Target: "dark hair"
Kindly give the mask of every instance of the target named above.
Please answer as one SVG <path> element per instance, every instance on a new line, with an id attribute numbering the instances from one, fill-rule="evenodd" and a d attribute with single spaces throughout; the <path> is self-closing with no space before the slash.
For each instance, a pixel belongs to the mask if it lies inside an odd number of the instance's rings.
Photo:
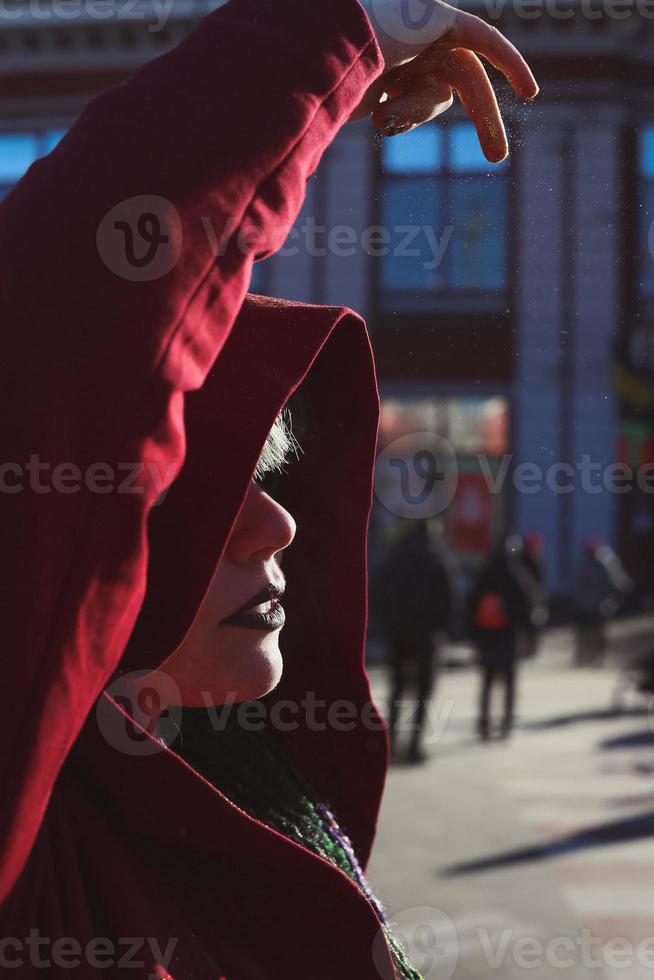
<path id="1" fill-rule="evenodd" d="M 268 435 L 254 472 L 254 479 L 259 480 L 271 473 L 283 473 L 289 458 L 293 453 L 296 458 L 300 450 L 300 445 L 293 432 L 292 423 L 292 417 L 289 409 L 284 407 L 276 418 Z"/>

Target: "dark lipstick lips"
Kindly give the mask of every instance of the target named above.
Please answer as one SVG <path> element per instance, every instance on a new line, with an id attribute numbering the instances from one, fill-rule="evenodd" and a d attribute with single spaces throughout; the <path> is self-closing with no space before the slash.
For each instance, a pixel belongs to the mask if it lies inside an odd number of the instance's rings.
<path id="1" fill-rule="evenodd" d="M 273 631 L 282 627 L 285 621 L 285 611 L 278 601 L 274 602 L 272 609 L 263 613 L 255 613 L 246 611 L 256 605 L 273 600 L 278 600 L 283 593 L 283 589 L 270 583 L 253 596 L 233 614 L 221 621 L 220 625 L 227 624 L 255 630 Z"/>

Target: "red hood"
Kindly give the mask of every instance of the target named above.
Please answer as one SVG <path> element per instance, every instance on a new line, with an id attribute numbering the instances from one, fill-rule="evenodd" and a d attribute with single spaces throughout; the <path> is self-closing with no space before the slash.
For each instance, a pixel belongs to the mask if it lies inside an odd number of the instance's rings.
<path id="1" fill-rule="evenodd" d="M 248 296 L 229 340 L 203 388 L 186 399 L 187 455 L 185 465 L 163 504 L 151 513 L 151 548 L 146 599 L 121 670 L 157 666 L 186 631 L 205 592 L 274 417 L 299 384 L 311 408 L 313 437 L 290 468 L 285 503 L 298 523 L 297 537 L 285 557 L 287 623 L 281 636 L 285 670 L 280 685 L 262 701 L 270 707 L 282 700 L 299 706 L 308 695 L 323 712 L 297 714 L 298 727 L 283 736 L 288 750 L 337 814 L 365 867 L 373 839 L 387 764 L 387 740 L 371 698 L 364 664 L 366 532 L 379 405 L 370 346 L 362 320 L 350 311 Z M 247 946 L 247 928 L 254 910 L 277 909 L 268 920 L 257 923 L 259 941 L 280 956 L 279 972 L 260 976 L 292 976 L 303 941 L 291 950 L 279 927 L 290 915 L 310 941 L 315 959 L 307 975 L 333 977 L 344 950 L 360 975 L 378 975 L 370 955 L 380 956 L 378 921 L 347 877 L 240 811 L 170 750 L 157 747 L 153 755 L 129 751 L 132 727 L 121 707 L 105 694 L 87 722 L 63 777 L 82 785 L 99 810 L 111 813 L 110 824 L 141 858 L 144 838 L 158 865 L 172 852 L 201 854 L 204 866 L 215 870 L 200 895 L 188 896 L 188 871 L 168 872 L 196 921 L 210 907 L 221 914 L 220 944 L 227 928 Z M 324 724 L 327 707 L 339 700 L 355 706 L 357 722 L 347 732 Z M 241 941 L 235 940 L 234 977 L 259 978 L 262 967 L 256 954 L 245 968 Z M 93 851 L 109 830 L 96 828 L 97 812 L 81 832 L 93 827 Z M 337 928 L 341 944 L 334 960 L 329 936 Z M 104 863 L 96 858 L 98 880 L 107 878 Z M 123 932 L 133 915 L 119 920 Z M 186 940 L 177 915 L 174 926 Z M 123 854 L 115 860 L 127 870 Z"/>
<path id="2" fill-rule="evenodd" d="M 378 414 L 378 399 L 370 344 L 362 320 L 350 311 L 248 296 L 225 346 L 201 389 L 185 397 L 186 459 L 163 504 L 150 511 L 147 592 L 127 650 L 116 670 L 107 662 L 104 684 L 121 671 L 157 666 L 182 638 L 204 596 L 274 417 L 299 384 L 312 413 L 312 437 L 287 477 L 285 501 L 299 528 L 285 559 L 287 622 L 282 635 L 284 671 L 280 685 L 263 701 L 270 707 L 282 700 L 298 706 L 309 696 L 319 712 L 297 715 L 297 727 L 283 735 L 288 751 L 338 817 L 365 867 L 371 849 L 387 764 L 387 739 L 371 697 L 363 660 L 366 611 L 366 539 Z M 143 732 L 135 741 L 133 724 L 120 705 L 105 692 L 92 708 L 53 786 L 46 813 L 23 872 L 2 912 L 14 935 L 72 936 L 83 945 L 100 936 L 148 935 L 165 947 L 167 936 L 176 938 L 171 977 L 215 979 L 216 962 L 228 980 L 270 980 L 274 976 L 332 980 L 346 957 L 356 976 L 393 976 L 374 910 L 347 875 L 242 812 L 175 754 Z M 343 730 L 324 723 L 329 705 L 343 701 L 354 708 L 356 721 Z M 253 914 L 258 915 L 256 944 L 251 934 Z M 155 752 L 143 753 L 143 739 Z"/>
<path id="3" fill-rule="evenodd" d="M 145 601 L 118 672 L 158 667 L 184 636 L 202 600 L 243 499 L 264 442 L 276 415 L 299 385 L 310 408 L 312 433 L 297 461 L 291 464 L 283 501 L 298 523 L 296 538 L 284 558 L 287 622 L 282 635 L 284 670 L 280 685 L 263 700 L 269 710 L 282 701 L 298 706 L 296 727 L 284 737 L 288 748 L 325 798 L 331 801 L 365 865 L 370 851 L 386 766 L 386 738 L 372 701 L 363 659 L 366 612 L 366 540 L 378 415 L 378 399 L 370 344 L 362 320 L 351 311 L 248 295 L 228 342 L 202 388 L 186 398 L 186 460 L 164 503 L 150 512 L 148 579 Z M 143 807 L 143 799 L 169 798 L 181 766 L 173 752 L 166 750 L 170 772 L 163 781 L 159 772 L 150 786 L 150 757 L 132 756 L 133 785 L 126 780 L 124 747 L 126 735 L 122 708 L 116 707 L 116 748 L 106 734 L 111 722 L 104 703 L 100 708 L 101 737 L 97 730 L 97 712 L 89 718 L 79 747 L 91 773 L 114 799 L 120 798 L 137 826 L 145 819 L 148 831 L 163 839 L 178 840 L 181 830 L 193 840 L 187 812 L 181 821 L 160 821 L 157 808 Z M 359 720 L 348 732 L 324 723 L 329 704 L 343 700 L 355 706 Z M 316 708 L 301 709 L 307 698 Z"/>

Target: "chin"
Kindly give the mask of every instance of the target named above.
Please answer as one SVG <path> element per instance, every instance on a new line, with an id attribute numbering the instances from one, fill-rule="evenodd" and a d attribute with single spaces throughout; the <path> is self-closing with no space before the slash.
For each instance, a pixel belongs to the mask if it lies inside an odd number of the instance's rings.
<path id="1" fill-rule="evenodd" d="M 252 648 L 227 657 L 224 650 L 222 656 L 214 661 L 203 677 L 196 677 L 180 686 L 182 697 L 182 705 L 186 707 L 205 707 L 229 703 L 237 703 L 258 699 L 271 692 L 280 681 L 283 669 L 283 661 L 277 638 L 270 636 L 259 642 Z"/>
<path id="2" fill-rule="evenodd" d="M 247 665 L 247 669 L 240 676 L 235 678 L 234 683 L 230 690 L 236 692 L 235 701 L 246 701 L 260 698 L 269 693 L 277 686 L 281 678 L 283 669 L 283 662 L 279 647 L 275 645 L 275 649 L 258 651 Z M 235 697 L 232 693 L 229 697 Z"/>

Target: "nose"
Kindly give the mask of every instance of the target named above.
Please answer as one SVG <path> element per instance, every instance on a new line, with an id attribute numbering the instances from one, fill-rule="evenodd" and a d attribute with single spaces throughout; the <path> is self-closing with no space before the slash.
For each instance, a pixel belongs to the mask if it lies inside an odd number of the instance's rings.
<path id="1" fill-rule="evenodd" d="M 294 538 L 296 530 L 296 524 L 291 514 L 257 485 L 252 482 L 226 547 L 227 556 L 234 562 L 242 564 L 268 560 L 290 545 Z"/>

